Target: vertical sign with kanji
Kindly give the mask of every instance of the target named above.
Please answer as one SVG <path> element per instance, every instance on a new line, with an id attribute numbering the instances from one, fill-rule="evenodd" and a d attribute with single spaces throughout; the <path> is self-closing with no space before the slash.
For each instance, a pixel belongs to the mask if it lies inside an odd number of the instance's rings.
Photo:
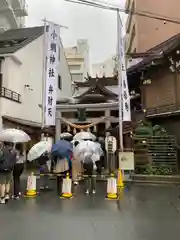
<path id="1" fill-rule="evenodd" d="M 124 42 L 122 34 L 122 29 L 121 22 L 119 25 L 121 29 L 119 29 L 120 36 L 118 36 L 119 42 L 118 41 L 120 51 L 119 54 L 120 59 L 119 60 L 121 65 L 119 71 L 120 69 L 121 75 L 121 91 L 122 109 L 122 113 L 123 121 L 131 121 L 131 115 L 130 100 L 129 87 L 128 89 L 127 77 L 126 66 L 125 57 Z M 119 16 L 119 21 L 121 21 L 120 18 Z"/>
<path id="2" fill-rule="evenodd" d="M 60 31 L 59 26 L 49 22 L 49 26 L 46 39 L 47 39 L 47 52 L 46 56 L 47 60 L 46 69 L 46 79 L 45 100 L 45 125 L 48 126 L 53 126 L 55 125 L 56 111 L 56 93 L 58 77 L 57 66 L 58 68 L 58 59 L 59 43 Z"/>

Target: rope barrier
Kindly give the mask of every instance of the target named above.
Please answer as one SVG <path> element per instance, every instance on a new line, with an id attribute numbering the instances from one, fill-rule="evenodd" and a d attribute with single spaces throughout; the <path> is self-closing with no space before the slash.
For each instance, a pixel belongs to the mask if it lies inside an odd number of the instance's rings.
<path id="1" fill-rule="evenodd" d="M 66 177 L 66 174 L 58 173 L 60 174 L 51 173 L 43 174 L 39 174 L 37 173 L 33 175 L 38 176 L 44 176 L 55 177 L 59 176 Z M 80 174 L 82 175 L 78 175 L 78 177 L 90 177 L 88 176 L 93 177 L 111 177 L 111 174 L 101 174 L 103 175 L 97 174 L 90 175 Z M 117 177 L 117 174 L 114 175 Z"/>

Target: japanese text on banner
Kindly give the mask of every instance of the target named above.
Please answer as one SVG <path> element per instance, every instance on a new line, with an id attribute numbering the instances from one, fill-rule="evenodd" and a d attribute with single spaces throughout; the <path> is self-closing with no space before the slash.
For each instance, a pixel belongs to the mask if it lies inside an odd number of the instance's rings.
<path id="1" fill-rule="evenodd" d="M 120 93 L 119 91 L 120 97 L 120 104 L 122 104 L 122 120 L 125 121 L 131 121 L 131 116 L 130 101 L 129 88 L 128 90 L 127 75 L 126 68 L 125 55 L 124 44 L 122 34 L 122 29 L 120 15 L 118 14 L 119 27 L 118 42 L 119 60 L 119 64 L 118 69 L 120 76 L 121 74 L 120 89 Z"/>
<path id="2" fill-rule="evenodd" d="M 122 100 L 123 121 L 131 121 L 131 117 L 130 100 L 129 90 L 128 88 L 127 77 L 125 58 L 124 45 L 122 35 L 121 37 L 121 49 L 120 53 L 121 61 L 121 78 Z"/>
<path id="3" fill-rule="evenodd" d="M 59 62 L 58 58 L 59 52 L 59 39 L 60 33 L 59 26 L 55 25 L 56 24 L 49 23 L 49 26 L 47 34 L 47 53 L 46 57 L 47 57 L 46 78 L 45 107 L 46 111 L 45 112 L 45 125 L 48 126 L 55 125 L 56 109 L 56 94 L 58 75 L 57 69 Z"/>

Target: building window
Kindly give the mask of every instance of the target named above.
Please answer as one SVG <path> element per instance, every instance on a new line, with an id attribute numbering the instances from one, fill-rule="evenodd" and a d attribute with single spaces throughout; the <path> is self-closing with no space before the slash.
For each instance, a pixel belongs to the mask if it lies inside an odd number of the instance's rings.
<path id="1" fill-rule="evenodd" d="M 60 75 L 58 75 L 58 89 L 62 90 L 60 89 L 62 89 L 62 80 Z"/>
<path id="2" fill-rule="evenodd" d="M 82 81 L 83 79 L 83 74 L 79 73 L 73 73 L 71 74 L 72 80 L 73 81 L 75 82 L 76 81 Z"/>
<path id="3" fill-rule="evenodd" d="M 69 65 L 69 67 L 70 71 L 71 71 L 75 70 L 80 71 L 81 67 L 81 65 Z"/>

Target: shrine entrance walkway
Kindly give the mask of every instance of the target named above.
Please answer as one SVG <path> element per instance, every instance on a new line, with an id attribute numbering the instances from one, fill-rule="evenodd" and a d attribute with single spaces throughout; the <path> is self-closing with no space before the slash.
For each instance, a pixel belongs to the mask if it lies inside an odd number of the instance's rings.
<path id="1" fill-rule="evenodd" d="M 6 205 L 0 205 L 0 239 L 7 240 L 55 240 L 59 239 L 66 240 L 118 240 L 168 240 L 172 238 L 178 240 L 180 235 L 180 200 L 178 196 L 180 193 L 180 188 L 176 186 L 154 186 L 132 185 L 123 191 L 121 198 L 118 202 L 105 200 L 105 183 L 98 183 L 97 195 L 91 196 L 85 196 L 81 188 L 76 189 L 76 194 L 72 200 L 62 200 L 57 197 L 54 191 L 47 193 L 43 193 L 35 199 L 26 199 L 24 198 L 19 201 L 11 201 Z"/>

